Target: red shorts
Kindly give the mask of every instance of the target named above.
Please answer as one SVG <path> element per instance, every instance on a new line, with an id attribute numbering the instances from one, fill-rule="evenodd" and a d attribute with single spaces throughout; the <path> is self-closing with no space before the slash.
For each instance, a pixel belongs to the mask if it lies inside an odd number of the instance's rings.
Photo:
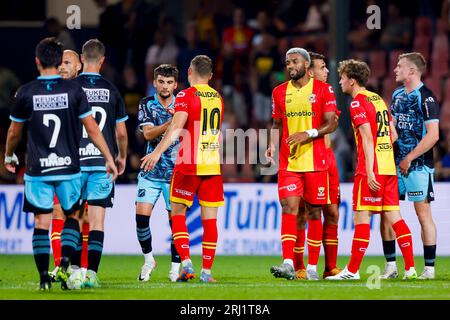
<path id="1" fill-rule="evenodd" d="M 278 177 L 278 191 L 280 200 L 292 196 L 303 197 L 308 204 L 319 205 L 329 204 L 329 194 L 328 173 L 327 171 L 305 172 L 292 172 L 284 170 L 279 172 Z"/>
<path id="2" fill-rule="evenodd" d="M 224 198 L 223 181 L 221 175 L 202 176 L 192 175 L 186 175 L 178 171 L 174 171 L 173 173 L 170 190 L 170 201 L 184 204 L 189 207 L 191 207 L 196 193 L 201 206 L 212 207 L 219 207 L 224 205 Z"/>
<path id="3" fill-rule="evenodd" d="M 54 205 L 59 205 L 60 204 L 59 200 L 56 195 L 55 193 L 54 198 Z"/>
<path id="4" fill-rule="evenodd" d="M 329 185 L 329 193 L 330 203 L 339 205 L 340 201 L 340 192 L 339 175 L 336 160 L 333 152 L 331 148 L 328 148 L 326 152 L 327 152 L 328 173 Z"/>
<path id="5" fill-rule="evenodd" d="M 353 211 L 368 211 L 379 212 L 399 210 L 399 203 L 398 180 L 397 176 L 391 175 L 376 175 L 376 180 L 382 185 L 379 191 L 375 192 L 370 189 L 367 183 L 367 177 L 362 175 L 356 175 L 354 180 L 353 197 Z"/>

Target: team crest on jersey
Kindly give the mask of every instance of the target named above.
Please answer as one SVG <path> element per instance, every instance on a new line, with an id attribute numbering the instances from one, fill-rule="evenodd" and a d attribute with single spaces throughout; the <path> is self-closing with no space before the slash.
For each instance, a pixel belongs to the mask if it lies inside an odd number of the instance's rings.
<path id="1" fill-rule="evenodd" d="M 140 110 L 138 114 L 138 120 L 141 121 L 143 120 L 144 116 L 144 111 L 142 110 Z"/>
<path id="2" fill-rule="evenodd" d="M 315 94 L 311 94 L 308 98 L 308 101 L 311 103 L 315 103 L 316 101 L 316 96 Z"/>
<path id="3" fill-rule="evenodd" d="M 325 195 L 325 187 L 318 187 L 318 197 L 324 197 Z"/>

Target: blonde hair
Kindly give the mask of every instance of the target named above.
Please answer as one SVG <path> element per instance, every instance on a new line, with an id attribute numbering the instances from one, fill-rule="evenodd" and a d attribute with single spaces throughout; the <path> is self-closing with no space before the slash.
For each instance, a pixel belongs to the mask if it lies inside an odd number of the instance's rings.
<path id="1" fill-rule="evenodd" d="M 425 59 L 423 55 L 421 53 L 417 52 L 413 52 L 409 53 L 406 53 L 399 55 L 398 60 L 403 59 L 403 58 L 407 59 L 416 66 L 419 71 L 421 74 L 425 73 L 427 64 Z"/>

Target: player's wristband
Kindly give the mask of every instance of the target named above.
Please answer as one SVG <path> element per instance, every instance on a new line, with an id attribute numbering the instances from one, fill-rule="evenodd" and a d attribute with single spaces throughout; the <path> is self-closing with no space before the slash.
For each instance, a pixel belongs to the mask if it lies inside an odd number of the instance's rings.
<path id="1" fill-rule="evenodd" d="M 4 163 L 7 164 L 13 164 L 11 163 L 18 165 L 19 163 L 18 157 L 13 153 L 13 155 L 11 156 L 7 156 L 5 155 Z"/>
<path id="2" fill-rule="evenodd" d="M 318 130 L 316 129 L 312 129 L 304 131 L 310 136 L 308 137 L 314 138 L 318 136 Z"/>

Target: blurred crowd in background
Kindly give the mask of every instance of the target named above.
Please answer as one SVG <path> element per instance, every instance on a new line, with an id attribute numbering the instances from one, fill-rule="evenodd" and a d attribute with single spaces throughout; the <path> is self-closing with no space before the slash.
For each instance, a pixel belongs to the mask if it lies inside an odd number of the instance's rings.
<path id="1" fill-rule="evenodd" d="M 154 94 L 153 69 L 161 63 L 176 64 L 180 72 L 177 91 L 188 87 L 187 70 L 191 59 L 198 54 L 207 54 L 214 61 L 214 73 L 211 85 L 222 94 L 225 104 L 223 129 L 269 129 L 272 125 L 271 112 L 271 91 L 277 85 L 288 80 L 284 64 L 285 53 L 291 47 L 301 47 L 329 56 L 330 3 L 325 0 L 266 0 L 256 2 L 246 1 L 183 1 L 185 8 L 179 8 L 180 16 L 173 14 L 164 1 L 124 0 L 111 4 L 106 0 L 94 0 L 101 10 L 98 27 L 91 33 L 106 45 L 106 61 L 101 73 L 121 90 L 130 117 L 128 121 L 129 149 L 127 169 L 124 175 L 118 179 L 118 183 L 135 183 L 144 149 L 144 139 L 137 129 L 138 102 L 143 96 Z M 441 138 L 435 150 L 436 180 L 450 182 L 450 81 L 448 64 L 449 60 L 450 0 L 422 1 L 363 1 L 351 0 L 350 6 L 349 57 L 365 60 L 372 69 L 368 89 L 377 92 L 389 103 L 396 85 L 393 70 L 400 52 L 420 51 L 428 61 L 428 68 L 423 80 L 433 91 L 441 107 Z M 0 159 L 2 164 L 10 111 L 13 105 L 13 97 L 18 86 L 36 77 L 36 70 L 30 70 L 29 75 L 19 78 L 5 61 L 0 61 Z M 341 182 L 352 181 L 355 161 L 354 142 L 350 119 L 342 118 L 338 130 L 332 135 L 333 147 L 336 155 Z M 259 169 L 257 153 L 246 145 L 248 155 L 245 164 L 224 164 L 223 170 L 225 182 L 275 182 L 276 176 L 262 176 Z M 57 18 L 48 17 L 43 26 L 44 36 L 56 36 L 67 48 L 81 52 L 81 45 L 76 33 L 67 29 Z M 367 17 L 366 8 L 374 3 L 381 8 L 381 29 L 369 30 L 366 25 Z M 0 183 L 17 183 L 21 180 L 7 172 L 2 165 L 0 172 Z M 266 148 L 265 141 L 257 146 L 262 150 Z M 36 43 L 29 43 L 29 50 L 33 51 Z M 227 146 L 227 137 L 224 130 L 225 150 Z M 345 103 L 340 109 L 348 108 Z"/>

